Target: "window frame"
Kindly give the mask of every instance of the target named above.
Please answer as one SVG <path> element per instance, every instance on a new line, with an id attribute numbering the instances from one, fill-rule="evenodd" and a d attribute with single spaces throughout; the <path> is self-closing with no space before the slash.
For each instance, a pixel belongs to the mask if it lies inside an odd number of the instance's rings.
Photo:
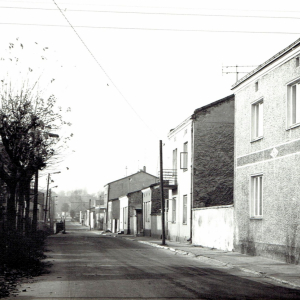
<path id="1" fill-rule="evenodd" d="M 264 136 L 263 128 L 264 110 L 264 98 L 262 97 L 258 99 L 251 103 L 251 142 L 253 142 L 262 139 Z"/>
<path id="2" fill-rule="evenodd" d="M 299 77 L 288 83 L 287 84 L 286 88 L 287 88 L 287 125 L 287 130 L 300 126 L 300 77 Z M 296 89 L 296 96 L 294 100 L 293 99 L 293 87 L 297 88 Z M 293 107 L 293 101 L 297 102 L 295 104 L 296 108 L 294 110 Z M 292 119 L 295 118 L 295 120 Z"/>
<path id="3" fill-rule="evenodd" d="M 183 145 L 183 152 L 180 152 L 180 169 L 184 170 L 182 171 L 187 171 L 188 169 L 188 141 L 186 141 Z"/>
<path id="4" fill-rule="evenodd" d="M 182 218 L 183 216 L 182 223 L 183 225 L 187 225 L 188 214 L 187 211 L 188 213 L 187 204 L 187 194 L 185 195 L 183 195 L 183 213 Z"/>
<path id="5" fill-rule="evenodd" d="M 250 202 L 249 207 L 250 219 L 262 219 L 263 217 L 263 188 L 264 184 L 263 173 L 258 173 L 256 174 L 252 174 L 250 177 Z"/>
<path id="6" fill-rule="evenodd" d="M 177 201 L 176 197 L 173 197 L 172 200 L 172 223 L 176 223 L 176 201 Z"/>

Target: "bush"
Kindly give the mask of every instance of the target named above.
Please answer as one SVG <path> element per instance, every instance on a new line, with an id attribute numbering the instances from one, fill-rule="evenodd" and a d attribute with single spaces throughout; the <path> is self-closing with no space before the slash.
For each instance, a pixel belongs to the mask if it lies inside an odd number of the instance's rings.
<path id="1" fill-rule="evenodd" d="M 33 276 L 41 273 L 44 266 L 41 260 L 47 257 L 44 255 L 45 247 L 45 240 L 47 235 L 48 234 L 42 231 L 38 231 L 30 236 L 25 236 L 20 233 L 16 232 L 4 232 L 0 233 L 0 272 L 2 275 L 5 270 L 10 269 L 18 270 L 24 272 L 25 274 Z"/>

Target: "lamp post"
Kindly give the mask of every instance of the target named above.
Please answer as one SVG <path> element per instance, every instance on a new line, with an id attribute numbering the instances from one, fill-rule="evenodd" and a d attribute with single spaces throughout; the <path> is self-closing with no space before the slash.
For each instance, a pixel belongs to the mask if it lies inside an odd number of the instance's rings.
<path id="1" fill-rule="evenodd" d="M 59 170 L 58 172 L 48 173 L 47 185 L 46 198 L 45 208 L 44 211 L 45 211 L 44 216 L 44 222 L 46 225 L 47 221 L 47 210 L 49 194 L 49 186 L 51 174 L 57 174 L 61 173 Z M 50 205 L 50 199 L 49 201 L 49 207 Z"/>
<path id="2" fill-rule="evenodd" d="M 54 230 L 54 226 L 55 210 L 55 203 L 53 202 L 53 198 L 57 197 L 59 196 L 51 196 L 51 190 L 50 188 L 50 192 L 49 207 L 49 211 L 50 225 L 50 229 L 53 234 Z M 51 201 L 52 203 L 52 211 L 50 211 L 51 204 L 50 206 Z"/>

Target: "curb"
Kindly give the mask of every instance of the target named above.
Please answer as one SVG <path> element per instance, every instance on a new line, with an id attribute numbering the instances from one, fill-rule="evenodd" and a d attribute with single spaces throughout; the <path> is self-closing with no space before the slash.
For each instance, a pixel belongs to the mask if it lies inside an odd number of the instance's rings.
<path id="1" fill-rule="evenodd" d="M 140 241 L 135 239 L 127 238 L 124 237 L 125 239 L 133 241 L 137 241 L 139 243 L 150 245 L 150 246 L 162 249 L 171 251 L 182 255 L 186 255 L 191 256 L 206 263 L 217 265 L 230 268 L 230 269 L 235 268 L 236 268 L 244 272 L 253 274 L 263 278 L 271 279 L 272 280 L 282 284 L 288 285 L 294 288 L 300 288 L 300 285 L 281 279 L 271 276 L 270 276 L 263 272 L 256 271 L 251 269 L 240 267 L 235 266 L 229 263 L 225 263 L 217 259 L 208 257 L 201 255 L 196 255 L 192 253 L 167 246 L 160 245 L 155 243 L 144 241 Z"/>

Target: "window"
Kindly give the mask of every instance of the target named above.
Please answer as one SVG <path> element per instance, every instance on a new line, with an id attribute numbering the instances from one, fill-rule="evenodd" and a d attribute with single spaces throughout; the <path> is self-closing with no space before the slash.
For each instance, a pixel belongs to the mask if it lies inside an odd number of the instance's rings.
<path id="1" fill-rule="evenodd" d="M 288 86 L 287 94 L 288 96 L 288 102 L 287 100 L 288 106 L 288 126 L 291 126 L 295 124 L 300 123 L 300 81 L 297 82 L 289 85 Z"/>
<path id="2" fill-rule="evenodd" d="M 252 176 L 251 179 L 251 197 L 250 212 L 250 216 L 254 218 L 258 218 L 262 217 L 262 203 L 263 199 L 262 198 L 263 184 L 262 175 L 257 175 L 259 176 Z"/>
<path id="3" fill-rule="evenodd" d="M 299 62 L 300 64 L 299 59 L 299 57 L 296 57 L 295 61 L 296 59 L 296 67 L 299 67 Z"/>
<path id="4" fill-rule="evenodd" d="M 173 170 L 177 171 L 177 149 L 174 149 L 173 152 Z"/>
<path id="5" fill-rule="evenodd" d="M 259 81 L 255 82 L 255 91 L 258 91 L 258 82 Z"/>
<path id="6" fill-rule="evenodd" d="M 183 152 L 180 153 L 180 168 L 184 170 L 187 170 L 188 168 L 188 142 L 187 142 L 183 144 Z"/>
<path id="7" fill-rule="evenodd" d="M 123 210 L 123 218 L 124 222 L 123 220 L 125 226 L 127 224 L 128 216 L 128 207 L 124 207 Z"/>
<path id="8" fill-rule="evenodd" d="M 176 198 L 173 198 L 172 201 L 172 223 L 176 223 Z"/>
<path id="9" fill-rule="evenodd" d="M 183 224 L 187 224 L 187 195 L 184 195 L 183 198 Z"/>
<path id="10" fill-rule="evenodd" d="M 145 222 L 150 222 L 151 207 L 151 203 L 150 201 L 148 202 L 144 202 L 144 208 L 145 216 L 144 214 L 145 220 Z"/>
<path id="11" fill-rule="evenodd" d="M 252 104 L 252 140 L 254 140 L 262 137 L 263 135 L 263 100 L 260 100 Z"/>

